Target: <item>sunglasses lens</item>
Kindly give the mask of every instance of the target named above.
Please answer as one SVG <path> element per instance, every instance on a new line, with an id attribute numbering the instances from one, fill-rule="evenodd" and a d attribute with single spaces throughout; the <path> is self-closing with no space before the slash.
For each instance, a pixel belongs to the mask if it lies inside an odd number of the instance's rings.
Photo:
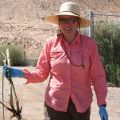
<path id="1" fill-rule="evenodd" d="M 67 23 L 72 24 L 76 22 L 77 22 L 77 18 L 61 18 L 59 19 L 60 23 L 65 24 Z"/>

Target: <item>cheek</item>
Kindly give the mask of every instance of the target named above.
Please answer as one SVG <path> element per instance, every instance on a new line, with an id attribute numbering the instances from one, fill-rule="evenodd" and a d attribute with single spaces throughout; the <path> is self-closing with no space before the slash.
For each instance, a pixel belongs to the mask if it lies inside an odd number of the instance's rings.
<path id="1" fill-rule="evenodd" d="M 72 27 L 75 31 L 79 26 L 79 24 L 77 23 L 73 23 L 75 24 L 59 24 L 59 29 L 62 30 L 67 27 Z"/>
<path id="2" fill-rule="evenodd" d="M 80 23 L 77 23 L 75 25 L 77 29 L 80 25 L 78 24 Z"/>
<path id="3" fill-rule="evenodd" d="M 59 28 L 61 31 L 64 27 L 64 26 L 59 24 Z"/>
<path id="4" fill-rule="evenodd" d="M 75 24 L 73 28 L 75 31 L 78 27 L 77 23 L 76 26 Z"/>

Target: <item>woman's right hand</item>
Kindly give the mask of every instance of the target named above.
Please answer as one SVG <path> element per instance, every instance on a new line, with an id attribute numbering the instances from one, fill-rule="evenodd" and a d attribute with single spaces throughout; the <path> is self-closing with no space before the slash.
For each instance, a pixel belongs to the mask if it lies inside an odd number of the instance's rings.
<path id="1" fill-rule="evenodd" d="M 16 68 L 10 67 L 9 67 L 6 65 L 4 65 L 3 68 L 3 73 L 6 78 L 7 76 L 6 77 L 7 74 L 7 70 L 11 71 L 10 72 L 10 76 L 13 77 L 24 77 L 24 72 L 21 70 Z"/>

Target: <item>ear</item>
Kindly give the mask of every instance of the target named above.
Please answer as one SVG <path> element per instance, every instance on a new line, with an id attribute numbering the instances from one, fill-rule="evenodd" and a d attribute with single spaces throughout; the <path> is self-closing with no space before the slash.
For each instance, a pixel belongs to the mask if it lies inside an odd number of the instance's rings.
<path id="1" fill-rule="evenodd" d="M 77 21 L 78 25 L 78 28 L 80 28 L 80 18 L 78 18 L 78 23 Z"/>
<path id="2" fill-rule="evenodd" d="M 78 21 L 78 28 L 80 28 L 80 21 Z"/>

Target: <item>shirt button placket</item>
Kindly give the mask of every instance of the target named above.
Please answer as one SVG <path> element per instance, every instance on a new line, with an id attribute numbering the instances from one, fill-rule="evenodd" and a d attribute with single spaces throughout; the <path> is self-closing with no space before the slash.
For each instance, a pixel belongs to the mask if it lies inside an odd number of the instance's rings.
<path id="1" fill-rule="evenodd" d="M 70 91 L 70 96 L 71 98 L 72 87 L 71 89 L 72 84 L 71 77 L 71 61 L 70 63 L 71 59 L 72 46 L 69 46 L 69 60 L 70 58 L 69 63 L 69 79 Z"/>

